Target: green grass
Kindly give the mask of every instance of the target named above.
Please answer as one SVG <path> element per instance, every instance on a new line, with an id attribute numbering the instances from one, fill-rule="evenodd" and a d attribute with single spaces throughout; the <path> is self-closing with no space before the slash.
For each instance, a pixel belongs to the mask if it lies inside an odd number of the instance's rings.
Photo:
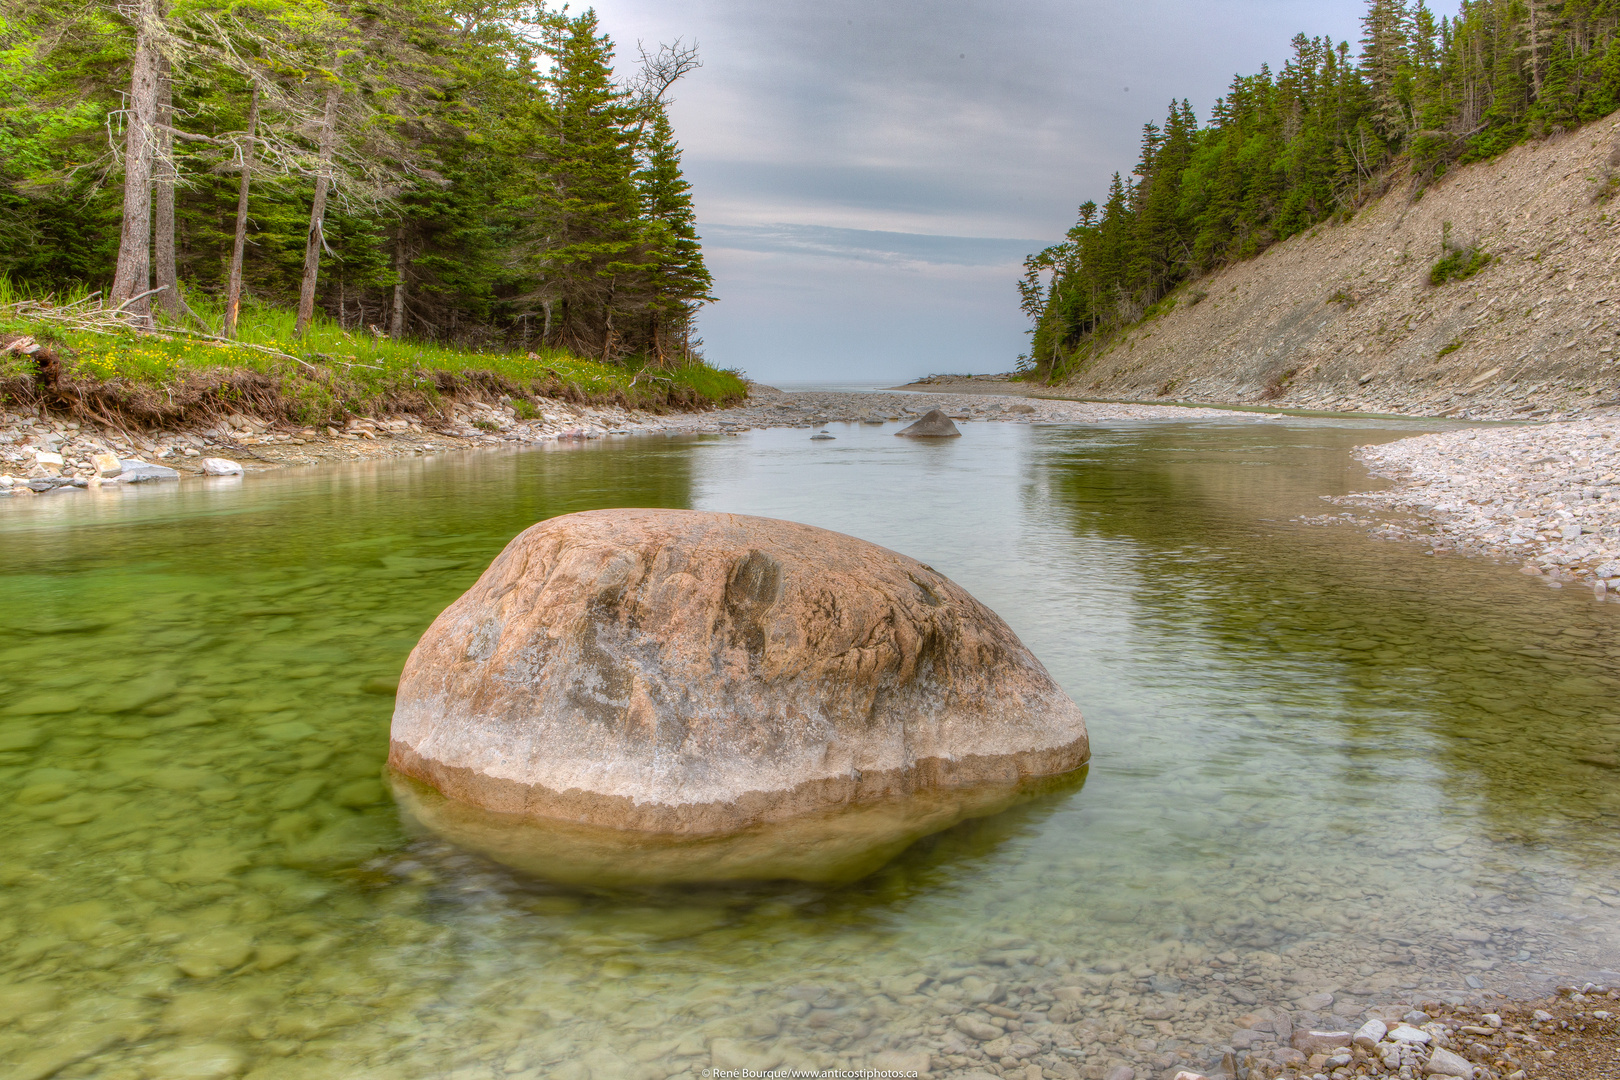
<path id="1" fill-rule="evenodd" d="M 64 377 L 71 381 L 161 391 L 219 381 L 245 371 L 275 382 L 289 404 L 288 417 L 313 422 L 349 413 L 363 415 L 417 401 L 433 402 L 447 392 L 481 396 L 563 396 L 586 401 L 651 406 L 700 406 L 742 399 L 747 391 L 739 374 L 697 362 L 656 368 L 636 359 L 624 364 L 601 363 L 552 348 L 525 353 L 476 351 L 350 331 L 320 316 L 301 339 L 294 335 L 295 314 L 284 309 L 244 304 L 237 334 L 242 347 L 187 334 L 194 324 L 143 333 L 120 331 L 110 334 L 68 328 L 18 314 L 18 302 L 38 299 L 0 276 L 0 334 L 26 334 L 54 348 L 64 360 Z M 0 359 L 0 378 L 32 376 L 32 364 L 25 358 L 9 354 Z M 224 321 L 220 305 L 198 297 L 189 299 L 197 314 L 216 331 Z M 83 291 L 53 298 L 60 305 L 83 299 Z"/>

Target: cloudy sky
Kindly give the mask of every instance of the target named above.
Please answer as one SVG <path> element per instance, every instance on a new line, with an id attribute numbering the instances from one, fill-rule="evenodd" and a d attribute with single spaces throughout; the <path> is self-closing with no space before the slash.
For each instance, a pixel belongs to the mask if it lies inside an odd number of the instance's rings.
<path id="1" fill-rule="evenodd" d="M 1133 167 L 1143 122 L 1161 122 L 1171 98 L 1188 97 L 1201 119 L 1235 74 L 1282 65 L 1295 32 L 1357 40 L 1361 0 L 739 0 L 600 0 L 593 6 L 628 64 L 639 40 L 650 48 L 678 37 L 698 42 L 704 65 L 676 88 L 672 113 L 720 302 L 704 310 L 699 325 L 710 360 L 776 384 L 895 382 L 926 373 L 1008 371 L 1026 342 L 1015 286 L 1023 256 L 1061 237 L 1082 200 L 1103 197 L 1110 174 Z"/>

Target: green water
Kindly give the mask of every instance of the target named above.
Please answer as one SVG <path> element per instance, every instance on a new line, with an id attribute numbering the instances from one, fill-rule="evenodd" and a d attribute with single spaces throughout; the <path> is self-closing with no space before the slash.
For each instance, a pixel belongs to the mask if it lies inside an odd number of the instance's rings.
<path id="1" fill-rule="evenodd" d="M 1573 587 L 1555 591 L 1504 568 L 1293 521 L 1326 510 L 1319 497 L 1369 485 L 1346 451 L 1407 429 L 1246 422 L 1078 428 L 974 424 L 945 446 L 892 439 L 893 426 L 836 428 L 833 443 L 790 429 L 711 439 L 650 439 L 280 474 L 158 489 L 67 493 L 0 505 L 0 1077 L 697 1077 L 712 1061 L 809 1067 L 934 1059 L 940 1067 L 1014 1072 L 951 1025 L 988 999 L 1022 1015 L 1005 1060 L 1060 1076 L 1096 1076 L 1120 1061 L 1149 1074 L 1219 1054 L 1239 1013 L 1329 991 L 1341 1020 L 1374 1003 L 1526 986 L 1615 964 L 1620 947 L 1620 718 L 1615 607 Z M 381 781 L 395 676 L 420 632 L 522 527 L 557 513 L 615 505 L 689 506 L 787 517 L 867 537 L 938 567 L 1003 615 L 1086 711 L 1096 758 L 1083 785 L 929 838 L 853 887 L 768 885 L 609 893 L 548 888 L 405 829 Z"/>

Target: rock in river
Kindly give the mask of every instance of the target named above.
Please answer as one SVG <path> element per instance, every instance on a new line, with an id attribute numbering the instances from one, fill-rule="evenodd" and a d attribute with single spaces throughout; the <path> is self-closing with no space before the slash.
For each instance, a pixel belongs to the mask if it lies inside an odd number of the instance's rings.
<path id="1" fill-rule="evenodd" d="M 848 878 L 877 866 L 917 837 L 1029 796 L 1043 778 L 1073 774 L 1090 756 L 1081 712 L 1001 619 L 932 567 L 856 538 L 795 523 L 727 514 L 646 509 L 585 512 L 544 521 L 514 539 L 471 589 L 439 616 L 414 649 L 401 676 L 388 756 L 401 800 L 420 820 L 451 838 L 525 870 L 571 880 L 688 880 L 749 877 Z"/>
<path id="2" fill-rule="evenodd" d="M 118 483 L 138 483 L 179 480 L 179 472 L 166 466 L 152 464 L 138 459 L 125 459 L 120 462 L 120 471 L 115 475 Z"/>
<path id="3" fill-rule="evenodd" d="M 200 463 L 203 474 L 207 476 L 224 476 L 241 475 L 244 471 L 242 466 L 234 460 L 214 457 L 204 457 Z"/>
<path id="4" fill-rule="evenodd" d="M 962 434 L 951 419 L 938 409 L 934 409 L 925 414 L 917 421 L 896 433 L 897 436 L 920 437 L 954 437 Z"/>

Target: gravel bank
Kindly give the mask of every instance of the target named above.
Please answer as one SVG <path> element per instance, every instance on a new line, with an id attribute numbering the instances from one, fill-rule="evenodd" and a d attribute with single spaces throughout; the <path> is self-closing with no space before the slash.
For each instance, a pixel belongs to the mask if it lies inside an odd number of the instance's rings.
<path id="1" fill-rule="evenodd" d="M 1359 449 L 1356 456 L 1375 474 L 1395 480 L 1392 489 L 1343 497 L 1335 502 L 1419 515 L 1427 529 L 1386 522 L 1375 530 L 1383 536 L 1431 541 L 1437 549 L 1510 558 L 1523 563 L 1526 572 L 1589 583 L 1602 596 L 1620 574 L 1620 420 L 1605 418 L 1538 425 L 1438 432 Z"/>

